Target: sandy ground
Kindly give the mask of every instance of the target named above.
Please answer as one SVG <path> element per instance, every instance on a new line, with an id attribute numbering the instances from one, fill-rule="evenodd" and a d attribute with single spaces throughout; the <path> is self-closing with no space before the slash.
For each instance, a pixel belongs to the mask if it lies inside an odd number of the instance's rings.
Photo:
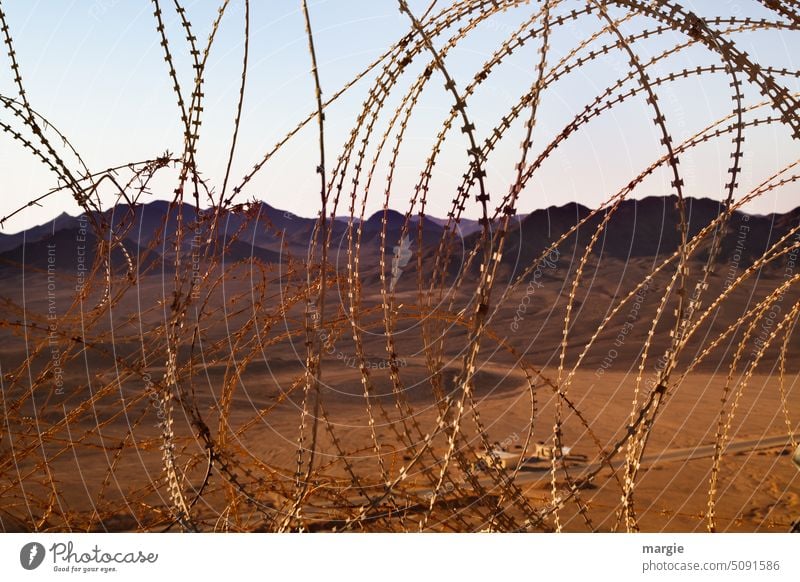
<path id="1" fill-rule="evenodd" d="M 98 349 L 78 350 L 64 368 L 67 395 L 59 396 L 44 383 L 31 395 L 21 361 L 42 333 L 26 328 L 27 336 L 5 330 L 0 348 L 4 378 L 4 437 L 0 442 L 0 513 L 5 529 L 165 529 L 172 521 L 161 448 L 165 407 L 146 380 L 123 366 L 142 349 L 148 356 L 147 373 L 156 380 L 165 374 L 163 343 L 141 340 L 163 323 L 165 300 L 154 300 L 163 290 L 161 281 L 152 277 L 114 306 L 112 315 L 95 322 Z M 626 307 L 587 353 L 575 375 L 569 375 L 579 353 L 635 269 L 640 275 L 647 267 L 634 262 L 620 270 L 608 269 L 577 294 L 564 370 L 557 370 L 566 306 L 563 273 L 554 271 L 536 295 L 516 331 L 510 326 L 525 291 L 515 291 L 491 321 L 491 335 L 483 344 L 473 390 L 475 412 L 467 401 L 457 447 L 471 460 L 493 442 L 523 455 L 526 441 L 550 441 L 558 413 L 552 385 L 559 384 L 581 416 L 563 406 L 560 422 L 564 444 L 587 461 L 568 466 L 574 476 L 599 462 L 600 454 L 624 436 L 633 415 L 646 398 L 657 372 L 655 354 L 663 353 L 669 326 L 659 326 L 639 383 L 638 361 L 659 296 L 656 292 L 644 299 L 614 357 L 609 358 L 622 324 L 633 313 Z M 775 350 L 768 351 L 752 377 L 743 377 L 741 364 L 729 380 L 730 342 L 681 380 L 681 375 L 697 358 L 699 345 L 735 322 L 750 297 L 774 286 L 775 281 L 762 281 L 713 317 L 684 352 L 648 440 L 633 496 L 638 525 L 642 531 L 704 531 L 713 458 L 674 457 L 671 452 L 715 443 L 718 431 L 731 443 L 785 436 L 783 445 L 725 454 L 720 463 L 715 526 L 722 531 L 785 531 L 800 514 L 800 474 L 786 455 L 791 435 L 799 432 L 798 342 L 789 342 L 785 374 L 781 377 Z M 303 390 L 295 385 L 303 373 L 304 347 L 301 333 L 286 341 L 285 331 L 302 329 L 297 307 L 258 336 L 246 325 L 252 313 L 249 278 L 241 277 L 208 304 L 194 370 L 181 385 L 188 400 L 171 402 L 176 443 L 176 463 L 186 495 L 204 529 L 263 529 L 269 509 L 281 510 L 294 490 Z M 435 393 L 420 341 L 424 330 L 415 311 L 416 291 L 408 289 L 398 292 L 396 331 L 402 397 L 398 403 L 387 367 L 382 311 L 366 311 L 362 327 L 369 377 L 367 398 L 347 325 L 341 326 L 323 361 L 320 415 L 315 470 L 322 482 L 311 496 L 306 513 L 324 515 L 333 502 L 357 505 L 363 501 L 352 472 L 373 492 L 408 468 L 402 487 L 418 497 L 433 486 L 420 469 L 436 469 L 448 450 L 445 436 L 439 435 L 414 465 L 410 448 L 434 432 L 442 401 Z M 587 509 L 581 516 L 573 499 L 559 512 L 558 524 L 570 531 L 617 529 L 624 469 L 604 469 L 578 497 Z M 442 395 L 458 401 L 462 393 L 453 379 L 460 370 L 467 328 L 439 319 L 446 333 L 440 371 Z M 206 483 L 208 456 L 190 414 L 194 406 L 223 450 L 235 483 L 216 466 Z M 534 507 L 544 507 L 553 500 L 549 474 L 520 471 L 516 483 Z M 41 280 L 8 287 L 9 299 L 26 305 L 30 313 L 47 312 Z M 453 505 L 452 482 L 445 480 L 431 529 L 442 516 L 469 513 L 476 500 Z M 238 487 L 258 493 L 264 508 L 243 510 L 236 522 L 227 523 Z M 413 516 L 396 524 L 380 522 L 375 529 L 416 528 Z M 470 530 L 484 526 L 479 517 L 441 529 Z M 346 300 L 332 293 L 329 319 L 346 308 Z M 471 297 L 467 291 L 457 293 L 451 313 L 457 313 Z M 448 475 L 463 484 L 464 471 L 451 463 Z M 532 389 L 516 357 L 521 353 L 533 383 Z M 380 295 L 365 296 L 365 307 L 379 305 Z M 254 312 L 265 319 L 275 305 L 269 304 Z M 514 516 L 517 509 L 507 498 L 499 501 Z M 556 490 L 565 487 L 563 475 L 557 476 Z M 38 359 L 30 369 L 34 375 L 44 360 Z M 313 421 L 305 423 L 305 444 Z M 478 420 L 485 430 L 485 440 L 479 436 Z M 547 528 L 558 525 L 550 515 Z M 753 357 L 749 347 L 742 360 Z"/>
<path id="2" fill-rule="evenodd" d="M 105 528 L 128 529 L 166 515 L 168 498 L 164 492 L 158 422 L 152 410 L 141 406 L 141 423 L 131 407 L 127 421 L 120 415 L 97 431 L 90 416 L 55 433 L 76 435 L 91 432 L 96 436 L 73 448 L 61 439 L 49 440 L 47 469 L 57 483 L 59 509 L 77 523 L 96 510 L 103 516 L 108 507 L 129 506 L 113 519 L 102 518 Z M 724 378 L 701 373 L 691 376 L 667 397 L 649 442 L 635 491 L 635 506 L 641 531 L 704 531 L 712 457 L 657 459 L 663 454 L 714 443 Z M 722 457 L 716 511 L 718 531 L 785 531 L 800 514 L 800 474 L 789 460 L 788 436 L 778 379 L 756 376 L 742 390 L 726 436 L 733 442 L 785 435 L 786 445 L 727 454 Z M 283 403 L 262 421 L 252 423 L 257 409 L 269 404 L 271 397 L 254 395 L 255 389 L 237 397 L 229 423 L 235 429 L 228 442 L 238 458 L 251 461 L 291 491 L 298 431 L 298 402 Z M 363 396 L 355 395 L 358 377 L 351 369 L 327 376 L 332 388 L 326 390 L 327 418 L 354 470 L 367 481 L 379 478 L 379 465 L 373 449 Z M 529 430 L 531 392 L 517 371 L 505 378 L 492 368 L 479 376 L 486 387 L 478 391 L 477 408 L 491 441 L 503 443 L 509 451 L 520 451 Z M 579 371 L 568 391 L 600 443 L 607 448 L 624 434 L 629 419 L 635 379 L 623 374 L 605 374 L 601 379 Z M 588 508 L 589 524 L 577 511 L 577 505 L 569 502 L 559 514 L 561 525 L 566 531 L 614 530 L 622 491 L 611 471 L 604 468 L 590 487 L 580 491 L 580 499 Z M 563 415 L 564 444 L 572 447 L 572 452 L 588 457 L 585 463 L 569 463 L 570 473 L 577 475 L 600 460 L 594 440 L 574 414 Z M 381 420 L 377 398 L 372 408 L 386 466 L 393 475 L 408 461 L 407 452 L 389 425 Z M 516 478 L 523 492 L 537 506 L 545 506 L 552 498 L 550 473 L 526 468 Z M 17 467 L 3 473 L 5 485 L 16 476 L 42 501 L 49 495 L 33 459 L 41 460 L 41 451 L 28 455 Z M 555 417 L 555 399 L 545 385 L 535 389 L 537 411 L 532 440 L 548 440 Z M 321 429 L 319 463 L 333 482 L 347 483 L 348 475 L 327 430 Z M 411 394 L 416 421 L 422 431 L 433 430 L 436 408 L 421 394 Z M 224 508 L 224 486 L 203 500 L 197 512 L 210 518 Z M 5 493 L 3 510 L 24 520 L 26 509 L 23 501 Z M 180 459 L 202 456 L 200 446 L 187 436 Z M 187 482 L 200 483 L 206 467 L 201 463 L 187 467 Z M 796 407 L 800 388 L 788 381 L 785 387 L 785 400 Z M 421 492 L 430 485 L 412 468 L 409 479 Z M 397 418 L 390 396 L 379 398 L 390 418 Z M 446 447 L 442 438 L 433 442 L 433 455 L 443 457 Z M 463 423 L 464 435 L 475 435 L 473 419 L 469 416 Z M 178 410 L 175 424 L 180 435 L 187 422 Z M 102 422 L 114 415 L 100 407 L 95 411 Z M 482 445 L 477 435 L 466 441 L 479 450 Z M 130 421 L 134 436 L 123 440 Z M 625 471 L 619 466 L 616 477 L 622 479 Z M 97 516 L 92 528 L 103 528 Z M 241 427 L 248 427 L 240 436 L 233 436 Z M 556 487 L 566 486 L 560 474 Z M 347 493 L 355 504 L 359 494 Z M 158 491 L 145 492 L 152 482 Z M 411 364 L 403 371 L 412 376 Z"/>

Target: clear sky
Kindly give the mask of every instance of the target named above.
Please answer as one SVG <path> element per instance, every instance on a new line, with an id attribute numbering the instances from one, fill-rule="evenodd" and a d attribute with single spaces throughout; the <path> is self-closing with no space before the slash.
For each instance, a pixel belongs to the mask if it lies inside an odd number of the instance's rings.
<path id="1" fill-rule="evenodd" d="M 7 0 L 3 3 L 30 103 L 70 139 L 93 171 L 182 149 L 182 129 L 150 2 L 142 0 Z M 235 183 L 288 131 L 316 108 L 300 0 L 252 1 L 250 61 L 240 140 L 232 174 Z M 652 113 L 640 95 L 606 114 L 567 142 L 537 174 L 523 194 L 519 206 L 522 211 L 578 200 L 589 206 L 599 205 L 663 152 L 651 122 Z M 409 23 L 393 0 L 313 0 L 309 2 L 324 94 L 328 97 L 408 31 Z M 231 0 L 207 65 L 199 164 L 204 176 L 219 189 L 222 183 L 238 93 L 243 45 L 243 0 Z M 244 198 L 258 198 L 300 215 L 312 216 L 318 207 L 316 128 L 312 123 L 244 190 Z M 539 152 L 579 110 L 627 69 L 627 58 L 618 51 L 560 80 L 544 93 L 534 140 Z M 657 89 L 671 131 L 678 142 L 731 110 L 729 79 L 719 73 L 675 82 Z M 409 125 L 399 163 L 391 206 L 403 210 L 452 100 L 438 78 L 423 95 Z M 468 102 L 478 138 L 483 139 L 534 81 L 538 45 L 535 41 L 508 60 Z M 7 135 L 0 133 L 0 215 L 5 215 L 55 185 L 54 175 Z M 462 88 L 499 45 L 541 3 L 533 2 L 499 16 L 473 33 L 448 56 L 447 65 Z M 742 192 L 798 156 L 800 145 L 790 139 L 788 129 L 760 127 L 746 132 L 746 166 L 740 180 Z M 720 198 L 727 175 L 729 142 L 727 138 L 681 159 L 689 195 Z M 730 36 L 761 64 L 798 69 L 800 34 L 784 31 L 738 33 Z M 449 136 L 432 184 L 428 213 L 444 216 L 467 161 L 464 137 L 456 130 Z M 326 115 L 328 160 L 335 161 L 375 76 L 361 81 L 331 108 Z M 488 179 L 494 198 L 508 192 L 523 133 L 518 123 L 488 162 Z M 2 230 L 12 232 L 43 222 L 62 211 L 78 214 L 78 207 L 68 194 L 61 194 L 9 221 Z M 577 25 L 554 28 L 549 66 L 601 25 L 597 17 L 587 15 Z M 753 0 L 683 2 L 704 15 L 777 17 Z M 179 74 L 188 90 L 192 69 L 177 17 L 165 0 L 165 19 Z M 208 0 L 185 3 L 200 44 L 204 44 L 219 3 Z M 721 61 L 704 49 L 692 49 L 662 62 L 654 71 L 663 73 Z M 797 186 L 790 186 L 750 207 L 753 212 L 782 211 L 800 205 Z M 643 57 L 681 41 L 680 35 L 667 35 L 636 44 Z M 0 94 L 17 97 L 4 47 L 0 56 Z M 367 203 L 369 213 L 382 207 L 385 161 L 381 165 Z M 667 193 L 666 175 L 657 174 L 636 191 L 637 196 Z M 407 75 L 389 99 L 392 112 L 414 79 Z M 625 24 L 629 33 L 655 24 L 641 17 Z M 171 199 L 171 182 L 157 183 L 154 196 Z M 744 88 L 748 104 L 758 103 L 760 96 L 749 85 Z M 564 1 L 558 12 L 583 8 L 584 2 Z M 795 77 L 780 77 L 792 92 L 800 89 Z M 420 15 L 429 3 L 411 0 L 411 8 Z M 388 114 L 378 119 L 378 136 L 387 128 Z M 9 121 L 9 111 L 0 108 L 0 120 Z M 477 206 L 469 207 L 466 214 L 477 217 Z"/>

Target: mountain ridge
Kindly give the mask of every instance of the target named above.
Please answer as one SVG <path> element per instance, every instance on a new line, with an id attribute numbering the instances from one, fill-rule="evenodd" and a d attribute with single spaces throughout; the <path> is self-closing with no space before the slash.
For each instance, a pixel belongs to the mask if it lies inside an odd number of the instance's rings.
<path id="1" fill-rule="evenodd" d="M 538 258 L 542 252 L 581 221 L 585 221 L 573 234 L 566 236 L 559 247 L 562 254 L 584 249 L 595 233 L 600 232 L 592 254 L 625 261 L 671 254 L 679 248 L 683 234 L 677 227 L 679 223 L 678 199 L 673 195 L 623 200 L 611 216 L 606 208 L 590 217 L 592 210 L 576 201 L 515 216 L 506 235 L 502 264 L 504 273 L 510 277 Z M 218 240 L 228 249 L 227 259 L 238 260 L 253 256 L 265 262 L 278 262 L 286 250 L 299 258 L 305 256 L 317 219 L 301 217 L 259 201 L 250 206 L 224 210 L 219 216 Z M 197 210 L 189 203 L 176 204 L 160 200 L 132 206 L 121 204 L 100 213 L 103 221 L 111 226 L 117 238 L 132 243 L 129 252 L 139 253 L 161 234 L 161 240 L 149 254 L 155 260 L 158 253 L 166 262 L 174 252 L 170 242 L 181 223 L 184 230 L 184 244 L 209 244 L 209 209 Z M 719 260 L 749 264 L 800 222 L 800 206 L 788 212 L 763 215 L 733 211 L 720 242 Z M 351 232 L 345 216 L 328 222 L 332 239 L 330 255 L 338 265 L 346 260 L 350 234 L 355 240 L 361 227 L 361 255 L 363 272 L 374 270 L 379 263 L 383 223 L 386 214 L 385 262 L 390 263 L 394 247 L 400 243 L 406 215 L 394 210 L 375 212 L 361 222 L 355 221 Z M 62 213 L 50 221 L 14 234 L 0 236 L 0 268 L 9 268 L 27 256 L 40 267 L 42 248 L 50 240 L 69 245 L 66 241 L 81 229 L 81 217 Z M 426 215 L 422 218 L 422 249 L 418 249 L 420 216 L 412 215 L 406 231 L 414 252 L 422 251 L 425 268 L 434 263 L 448 220 Z M 686 238 L 695 236 L 724 210 L 723 203 L 707 198 L 685 198 Z M 479 243 L 482 233 L 476 220 L 464 219 L 457 227 L 453 252 L 462 255 Z M 695 258 L 704 259 L 709 251 L 710 241 L 708 236 Z M 494 232 L 499 225 L 497 221 L 491 224 Z M 415 269 L 415 260 L 405 268 Z M 473 261 L 476 270 L 480 261 Z"/>

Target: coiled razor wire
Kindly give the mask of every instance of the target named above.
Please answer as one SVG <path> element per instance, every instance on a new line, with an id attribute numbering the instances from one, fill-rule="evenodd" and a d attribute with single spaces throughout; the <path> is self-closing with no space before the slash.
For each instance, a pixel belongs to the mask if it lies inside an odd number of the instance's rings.
<path id="1" fill-rule="evenodd" d="M 800 224 L 795 224 L 717 294 L 709 285 L 731 217 L 746 203 L 771 193 L 796 193 L 798 159 L 746 192 L 737 184 L 747 161 L 746 129 L 762 126 L 784 128 L 794 148 L 800 135 L 798 96 L 787 85 L 800 71 L 761 65 L 734 42 L 739 32 L 798 33 L 800 2 L 761 0 L 771 18 L 702 18 L 678 1 L 465 0 L 417 13 L 403 0 L 396 5 L 407 26 L 406 35 L 335 92 L 327 94 L 320 81 L 313 12 L 302 2 L 317 107 L 237 180 L 232 171 L 234 159 L 253 155 L 237 145 L 246 96 L 251 29 L 249 0 L 243 1 L 241 80 L 223 184 L 206 182 L 196 158 L 207 108 L 203 91 L 208 59 L 231 2 L 224 0 L 203 44 L 181 3 L 152 0 L 154 21 L 183 129 L 183 150 L 99 171 L 90 170 L 69 138 L 35 110 L 28 98 L 6 15 L 0 3 L 0 22 L 16 95 L 0 95 L 4 135 L 55 175 L 58 185 L 2 219 L 8 219 L 66 190 L 83 209 L 96 243 L 85 285 L 77 287 L 57 325 L 19 301 L 3 298 L 2 328 L 27 350 L 21 362 L 1 369 L 3 425 L 0 453 L 0 515 L 26 529 L 42 531 L 137 530 L 297 531 L 545 531 L 641 528 L 636 494 L 648 445 L 672 394 L 702 362 L 730 352 L 713 433 L 711 471 L 696 485 L 707 489 L 707 511 L 690 515 L 681 506 L 666 509 L 667 516 L 686 515 L 709 530 L 726 529 L 738 518 L 718 512 L 726 448 L 744 394 L 771 347 L 778 352 L 779 411 L 791 448 L 797 447 L 796 393 L 788 363 L 800 302 L 784 305 L 768 335 L 759 338 L 756 329 L 773 307 L 795 291 L 800 275 L 760 280 L 760 272 L 798 254 Z M 503 265 L 521 204 L 544 163 L 561 155 L 563 145 L 632 100 L 642 102 L 659 141 L 660 153 L 621 188 L 503 281 Z M 589 336 L 576 337 L 575 323 L 585 316 L 579 302 L 595 253 L 616 213 L 647 179 L 666 170 L 676 206 L 678 249 L 657 258 L 645 276 L 617 294 Z M 304 254 L 284 246 L 278 264 L 254 257 L 228 259 L 236 244 L 257 233 L 280 243 L 284 234 L 263 215 L 250 183 L 306 127 L 316 123 L 319 151 L 305 160 L 320 176 L 319 212 Z M 630 412 L 611 441 L 596 432 L 596 403 L 572 396 L 592 349 L 612 334 L 612 323 L 645 292 L 655 293 L 649 328 L 631 372 L 634 378 Z M 546 369 L 502 331 L 503 316 L 528 283 L 588 225 L 596 225 L 583 246 L 575 249 L 560 290 L 566 303 L 555 365 Z M 524 483 L 524 462 L 491 463 L 496 431 L 481 415 L 488 401 L 476 393 L 478 373 L 498 357 L 524 388 L 513 406 L 528 417 L 517 436 L 519 459 L 532 456 L 540 439 L 551 447 L 544 497 L 532 495 Z M 696 77 L 725 77 L 730 93 L 717 121 L 682 141 L 674 139 L 659 90 Z M 681 158 L 709 142 L 728 150 L 731 159 L 717 217 L 692 234 Z M 540 103 L 562 82 L 611 54 L 627 63 L 614 82 L 594 93 L 552 140 L 540 137 Z M 450 109 L 440 127 L 431 128 L 431 146 L 406 207 L 397 209 L 397 184 L 409 126 L 427 91 L 444 86 Z M 529 89 L 508 109 L 494 112 L 494 128 L 478 122 L 470 101 L 511 56 L 522 52 L 534 45 Z M 477 30 L 513 9 L 528 14 L 468 80 L 453 75 L 448 57 Z M 155 235 L 134 249 L 130 242 L 153 182 L 162 174 L 175 175 L 174 197 Z M 361 381 L 360 410 L 369 436 L 356 445 L 346 437 L 333 379 L 345 368 Z M 286 383 L 270 372 L 256 380 L 278 388 L 271 403 L 242 405 L 255 378 L 249 371 L 291 345 L 302 368 Z M 326 112 L 341 96 L 367 87 L 345 143 L 338 150 L 326 134 Z M 466 159 L 460 184 L 450 193 L 432 187 L 447 144 L 464 138 Z M 491 156 L 503 140 L 517 140 L 522 139 L 515 169 L 503 192 L 490 191 Z M 768 286 L 729 327 L 709 332 L 708 322 L 753 280 Z M 365 266 L 367 201 L 383 190 L 377 265 Z M 574 424 L 593 446 L 584 465 L 565 463 L 565 428 Z M 453 197 L 437 241 L 425 239 L 426 210 L 435 195 Z M 63 399 L 50 398 L 57 367 L 84 363 L 86 381 L 66 383 Z M 552 50 L 553 39 L 586 23 L 598 28 L 559 55 Z M 701 46 L 713 60 L 694 68 L 673 68 L 676 56 Z M 368 353 L 383 350 L 391 393 L 381 394 Z M 616 507 L 592 499 L 591 486 L 603 479 L 619 492 Z M 141 303 L 143 280 L 158 275 L 163 282 L 161 301 Z M 185 85 L 173 52 L 184 41 L 189 50 L 192 84 Z M 461 235 L 470 201 L 476 201 L 480 228 L 473 237 Z M 99 190 L 111 187 L 118 198 L 113 214 L 101 211 Z M 426 369 L 423 383 L 407 376 L 401 363 L 409 359 Z M 164 21 L 175 16 L 186 39 L 170 38 Z M 195 232 L 203 236 L 199 258 L 186 251 Z M 292 453 L 288 456 L 262 454 L 269 440 Z M 408 395 L 422 384 L 428 392 L 423 404 Z M 666 46 L 654 54 L 643 46 L 655 37 Z M 759 103 L 745 98 L 745 86 L 763 95 Z M 626 25 L 638 19 L 647 25 L 632 34 Z M 402 211 L 398 236 L 390 210 Z M 347 362 L 325 356 L 353 351 Z M 274 436 L 289 421 L 291 437 Z M 421 249 L 403 260 L 397 249 Z M 79 503 L 66 484 L 85 493 Z M 84 473 L 75 479 L 71 458 Z M 645 379 L 656 360 L 656 378 Z M 409 332 L 420 347 L 409 349 Z M 195 210 L 187 220 L 184 201 Z M 59 362 L 47 356 L 57 346 Z"/>

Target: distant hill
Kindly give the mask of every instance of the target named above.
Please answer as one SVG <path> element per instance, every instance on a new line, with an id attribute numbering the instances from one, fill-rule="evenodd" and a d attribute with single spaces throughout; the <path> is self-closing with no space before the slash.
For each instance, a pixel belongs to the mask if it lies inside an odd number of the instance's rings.
<path id="1" fill-rule="evenodd" d="M 133 206 L 120 205 L 105 211 L 97 218 L 111 227 L 124 244 L 129 256 L 136 257 L 139 270 L 159 261 L 169 264 L 175 255 L 174 242 L 178 226 L 182 223 L 184 253 L 193 244 L 207 245 L 213 216 L 209 210 L 198 211 L 190 204 L 175 205 L 161 200 Z M 253 257 L 266 263 L 278 263 L 290 252 L 296 259 L 306 256 L 316 223 L 316 219 L 301 217 L 261 202 L 245 210 L 240 208 L 223 211 L 218 216 L 217 243 L 226 247 L 225 261 L 235 262 Z M 676 196 L 624 200 L 610 217 L 593 250 L 597 258 L 627 261 L 670 255 L 679 248 L 681 237 Z M 550 245 L 592 212 L 578 202 L 560 206 L 553 206 L 515 217 L 507 234 L 499 277 L 509 277 L 522 271 Z M 56 245 L 55 259 L 58 270 L 74 268 L 78 250 L 79 218 L 62 214 L 51 221 L 16 234 L 0 236 L 0 273 L 19 269 L 23 262 L 28 268 L 47 269 L 48 245 Z M 719 262 L 735 261 L 746 266 L 800 222 L 800 207 L 785 214 L 751 215 L 735 211 L 721 238 Z M 377 212 L 352 226 L 353 242 L 361 227 L 360 264 L 366 284 L 376 280 L 381 247 L 381 231 L 386 223 L 385 254 L 388 265 L 402 236 L 406 215 L 390 209 Z M 420 216 L 412 215 L 406 231 L 414 257 L 422 253 L 424 269 L 432 270 L 447 219 L 425 216 L 421 224 L 422 238 L 420 242 Z M 461 219 L 452 243 L 453 259 L 447 269 L 451 276 L 458 271 L 466 253 L 479 243 L 482 233 L 477 220 Z M 685 202 L 689 238 L 694 236 L 722 212 L 722 203 L 706 198 L 687 198 Z M 599 212 L 564 241 L 558 250 L 562 254 L 581 253 L 607 215 Z M 333 243 L 329 253 L 330 261 L 341 266 L 346 263 L 349 227 L 345 217 L 328 222 Z M 97 242 L 96 235 L 89 232 L 83 245 L 89 250 L 86 260 L 93 261 Z M 111 256 L 114 268 L 128 268 L 122 249 L 115 249 Z M 704 261 L 710 248 L 710 239 L 703 242 L 694 260 Z M 470 276 L 477 274 L 479 261 L 474 261 Z M 416 269 L 415 259 L 404 268 Z"/>
<path id="2" fill-rule="evenodd" d="M 513 225 L 506 235 L 501 271 L 498 275 L 506 278 L 521 272 L 541 255 L 543 251 L 583 220 L 588 220 L 558 246 L 560 255 L 580 257 L 599 226 L 608 219 L 592 251 L 595 260 L 599 259 L 626 262 L 638 259 L 653 259 L 670 255 L 680 247 L 681 235 L 678 227 L 680 215 L 675 196 L 623 200 L 612 215 L 602 212 L 589 219 L 591 209 L 575 202 L 532 212 Z M 742 267 L 748 266 L 767 249 L 793 228 L 800 224 L 800 208 L 784 214 L 752 215 L 734 211 L 722 235 L 717 263 L 735 261 Z M 686 198 L 685 202 L 688 239 L 694 237 L 724 210 L 720 202 L 705 198 Z M 706 261 L 710 249 L 712 237 L 708 236 L 691 259 L 695 261 Z M 459 269 L 462 258 L 459 251 L 454 251 L 454 257 L 447 269 L 451 276 Z M 479 242 L 481 233 L 477 232 L 464 238 L 464 248 L 472 249 Z M 424 262 L 431 263 L 435 260 L 435 251 L 429 251 Z M 473 261 L 470 274 L 476 276 L 480 261 Z"/>
<path id="3" fill-rule="evenodd" d="M 10 250 L 0 253 L 0 273 L 6 274 L 19 272 L 23 268 L 29 271 L 46 271 L 50 269 L 61 274 L 77 275 L 78 271 L 87 271 L 91 269 L 95 261 L 100 242 L 90 229 L 70 227 L 60 228 L 54 232 L 45 232 L 37 239 L 29 240 L 26 235 L 24 243 Z M 113 272 L 128 272 L 129 262 L 140 271 L 152 265 L 161 258 L 157 252 L 145 249 L 130 240 L 125 240 L 119 245 L 115 245 L 111 252 L 111 264 Z"/>

